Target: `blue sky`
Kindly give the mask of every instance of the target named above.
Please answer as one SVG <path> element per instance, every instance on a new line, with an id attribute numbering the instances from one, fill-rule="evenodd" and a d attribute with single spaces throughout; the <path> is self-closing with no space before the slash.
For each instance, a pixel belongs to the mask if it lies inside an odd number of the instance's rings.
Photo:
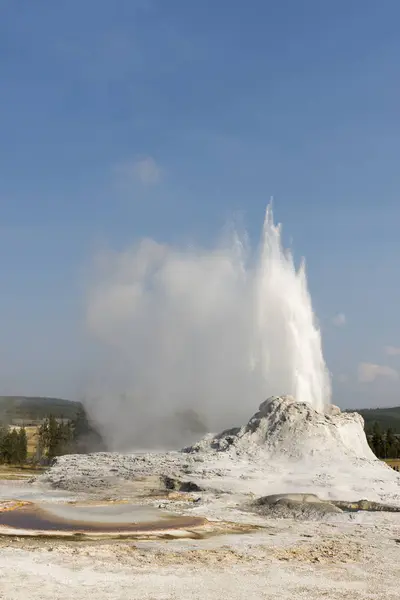
<path id="1" fill-rule="evenodd" d="M 398 166 L 400 131 L 400 5 L 397 0 L 339 0 L 330 3 L 319 0 L 186 1 L 182 0 L 59 0 L 0 0 L 0 358 L 1 392 L 78 396 L 85 378 L 85 358 L 81 335 L 87 267 L 93 253 L 105 244 L 121 249 L 143 235 L 171 243 L 189 238 L 209 243 L 232 214 L 241 213 L 253 240 L 258 238 L 266 202 L 274 195 L 276 219 L 283 222 L 286 241 L 292 244 L 296 257 L 306 256 L 311 292 L 323 330 L 325 354 L 334 378 L 334 400 L 344 406 L 399 404 L 400 338 L 399 308 L 400 202 L 400 170 Z"/>

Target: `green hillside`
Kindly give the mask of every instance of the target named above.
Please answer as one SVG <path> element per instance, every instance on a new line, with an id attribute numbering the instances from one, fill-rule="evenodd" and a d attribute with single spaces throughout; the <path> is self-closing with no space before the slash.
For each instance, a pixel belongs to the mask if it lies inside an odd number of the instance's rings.
<path id="1" fill-rule="evenodd" d="M 394 433 L 400 434 L 400 405 L 399 407 L 367 409 L 354 409 L 364 417 L 366 431 L 371 430 L 375 422 L 379 423 L 382 429 L 383 430 L 392 429 Z"/>
<path id="2" fill-rule="evenodd" d="M 58 419 L 62 417 L 74 419 L 80 406 L 79 402 L 72 401 L 58 398 L 36 397 L 12 396 L 0 396 L 0 419 L 5 420 L 17 419 L 36 420 L 44 418 L 51 414 Z"/>

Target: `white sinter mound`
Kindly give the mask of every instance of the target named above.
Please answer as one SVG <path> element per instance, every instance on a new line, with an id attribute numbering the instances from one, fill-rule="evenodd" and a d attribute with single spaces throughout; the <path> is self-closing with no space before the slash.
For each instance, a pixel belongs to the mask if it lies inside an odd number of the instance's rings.
<path id="1" fill-rule="evenodd" d="M 337 407 L 330 406 L 327 414 L 318 413 L 310 404 L 297 402 L 290 396 L 270 398 L 261 404 L 258 411 L 247 424 L 239 429 L 228 430 L 214 437 L 208 436 L 187 450 L 189 452 L 213 450 L 220 451 L 228 451 L 240 454 L 246 453 L 251 455 L 268 454 L 269 458 L 307 460 L 314 457 L 318 461 L 330 459 L 335 460 L 349 458 L 358 458 L 372 460 L 377 460 L 367 442 L 363 427 L 363 418 L 357 413 L 341 413 Z"/>
<path id="2" fill-rule="evenodd" d="M 329 414 L 320 414 L 310 404 L 298 402 L 289 396 L 271 398 L 261 404 L 259 410 L 245 426 L 225 431 L 218 435 L 208 435 L 196 444 L 179 452 L 159 453 L 135 453 L 129 454 L 105 453 L 82 456 L 67 456 L 59 458 L 41 480 L 66 489 L 83 490 L 89 486 L 115 488 L 118 479 L 127 481 L 149 475 L 173 477 L 182 481 L 191 481 L 210 493 L 206 497 L 212 501 L 213 493 L 222 491 L 235 496 L 280 494 L 285 493 L 315 493 L 324 499 L 353 500 L 365 499 L 400 505 L 400 478 L 397 473 L 376 458 L 369 447 L 364 433 L 362 417 L 356 413 L 342 413 L 333 405 L 328 408 Z"/>

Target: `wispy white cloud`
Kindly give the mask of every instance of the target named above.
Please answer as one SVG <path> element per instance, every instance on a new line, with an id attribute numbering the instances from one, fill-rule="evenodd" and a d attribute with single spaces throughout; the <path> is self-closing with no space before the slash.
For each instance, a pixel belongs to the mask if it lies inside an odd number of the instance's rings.
<path id="1" fill-rule="evenodd" d="M 116 164 L 113 170 L 118 184 L 126 185 L 133 183 L 139 183 L 144 186 L 150 186 L 159 183 L 162 177 L 163 170 L 153 157 L 147 156 Z"/>
<path id="2" fill-rule="evenodd" d="M 366 383 L 370 383 L 374 381 L 380 377 L 389 379 L 396 382 L 399 378 L 399 374 L 397 370 L 389 366 L 385 365 L 380 365 L 372 363 L 360 363 L 358 366 L 358 378 L 359 382 Z"/>
<path id="3" fill-rule="evenodd" d="M 346 317 L 344 313 L 341 312 L 339 313 L 333 317 L 332 322 L 336 327 L 341 327 L 345 325 L 346 323 Z"/>
<path id="4" fill-rule="evenodd" d="M 388 345 L 390 346 L 385 346 L 384 350 L 387 355 L 390 356 L 396 356 L 400 355 L 400 347 L 392 346 Z"/>

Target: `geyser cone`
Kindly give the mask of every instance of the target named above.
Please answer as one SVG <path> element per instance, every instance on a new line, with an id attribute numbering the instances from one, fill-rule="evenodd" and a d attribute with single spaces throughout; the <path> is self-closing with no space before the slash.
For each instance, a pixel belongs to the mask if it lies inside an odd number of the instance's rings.
<path id="1" fill-rule="evenodd" d="M 231 454 L 246 454 L 252 457 L 267 456 L 271 458 L 307 461 L 315 459 L 331 461 L 344 460 L 344 464 L 350 459 L 358 459 L 377 460 L 369 446 L 365 435 L 363 418 L 357 413 L 341 413 L 339 409 L 323 414 L 317 411 L 308 403 L 298 402 L 291 396 L 274 397 L 264 401 L 245 426 L 225 431 L 214 437 L 207 437 L 185 451 L 187 452 L 216 451 L 227 451 Z"/>
<path id="2" fill-rule="evenodd" d="M 282 246 L 280 227 L 274 225 L 271 205 L 267 209 L 260 249 L 254 256 L 246 250 L 246 237 L 235 233 L 212 249 L 193 248 L 181 249 L 146 240 L 123 252 L 103 257 L 102 268 L 88 298 L 88 326 L 100 347 L 86 403 L 88 411 L 103 433 L 112 449 L 147 447 L 178 446 L 188 442 L 174 429 L 171 443 L 171 415 L 192 409 L 203 416 L 208 428 L 215 431 L 231 423 L 244 422 L 255 403 L 272 394 L 290 393 L 322 413 L 330 398 L 330 383 L 322 352 L 320 332 L 315 322 L 304 265 L 297 270 L 290 252 L 285 252 Z"/>
<path id="3" fill-rule="evenodd" d="M 398 474 L 374 456 L 368 446 L 363 429 L 363 421 L 360 415 L 341 413 L 337 409 L 325 414 L 315 411 L 310 404 L 296 401 L 290 397 L 274 397 L 261 404 L 256 414 L 242 427 L 228 430 L 216 436 L 208 435 L 195 445 L 180 452 L 158 453 L 131 453 L 124 455 L 117 453 L 59 457 L 51 469 L 41 476 L 41 482 L 73 491 L 92 489 L 99 493 L 99 486 L 109 490 L 111 495 L 120 495 L 125 486 L 119 487 L 124 480 L 128 481 L 129 493 L 138 493 L 143 498 L 143 485 L 150 485 L 155 491 L 155 479 L 166 488 L 187 489 L 196 489 L 196 497 L 201 497 L 203 491 L 207 492 L 207 500 L 198 506 L 207 512 L 214 499 L 225 520 L 227 505 L 231 506 L 230 496 L 221 496 L 220 492 L 235 494 L 234 505 L 238 495 L 262 497 L 273 494 L 315 494 L 321 498 L 353 502 L 363 499 L 397 505 L 400 503 Z"/>

